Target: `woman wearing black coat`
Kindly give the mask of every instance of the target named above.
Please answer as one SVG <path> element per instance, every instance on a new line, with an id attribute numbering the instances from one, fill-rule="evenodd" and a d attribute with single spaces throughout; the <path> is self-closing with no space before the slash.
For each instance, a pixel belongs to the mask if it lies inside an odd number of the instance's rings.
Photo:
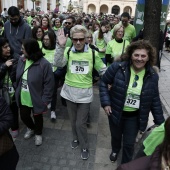
<path id="1" fill-rule="evenodd" d="M 145 130 L 148 122 L 149 112 L 152 112 L 154 119 L 155 124 L 159 125 L 164 121 L 163 112 L 160 100 L 158 86 L 158 75 L 153 68 L 153 66 L 155 63 L 156 55 L 154 50 L 150 43 L 144 40 L 139 40 L 141 41 L 134 42 L 127 47 L 125 55 L 122 58 L 123 62 L 114 62 L 107 70 L 103 76 L 100 85 L 100 96 L 101 104 L 105 111 L 108 116 L 110 129 L 111 133 L 111 139 L 112 151 L 110 155 L 110 160 L 114 162 L 117 160 L 117 157 L 121 148 L 121 143 L 123 138 L 123 144 L 122 163 L 125 163 L 131 161 L 133 154 L 135 141 L 136 137 L 140 137 Z M 111 88 L 107 88 L 110 84 Z"/>
<path id="2" fill-rule="evenodd" d="M 12 126 L 11 129 L 12 130 L 11 133 L 13 137 L 17 137 L 18 133 L 19 126 L 18 119 L 18 109 L 17 105 L 15 101 L 15 96 L 14 96 L 16 85 L 16 69 L 18 61 L 18 58 L 15 57 L 7 39 L 3 38 L 0 38 L 0 91 L 1 95 L 5 97 L 6 100 L 9 105 L 14 117 L 14 121 Z"/>
<path id="3" fill-rule="evenodd" d="M 15 146 L 13 142 L 12 138 L 9 133 L 9 129 L 13 123 L 13 115 L 9 108 L 9 107 L 4 99 L 0 96 L 0 140 L 4 140 L 2 139 L 2 135 L 6 133 L 11 141 L 12 141 L 13 145 L 11 149 L 7 150 L 4 154 L 0 155 L 0 170 L 15 170 L 19 159 L 19 156 Z M 0 148 L 0 152 L 1 154 L 2 147 L 1 145 Z"/>

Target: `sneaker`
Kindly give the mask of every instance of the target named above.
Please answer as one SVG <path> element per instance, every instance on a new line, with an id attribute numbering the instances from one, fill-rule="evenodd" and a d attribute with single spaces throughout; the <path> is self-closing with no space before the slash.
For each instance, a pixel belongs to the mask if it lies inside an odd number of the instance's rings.
<path id="1" fill-rule="evenodd" d="M 55 111 L 51 111 L 51 121 L 55 121 L 56 120 L 56 116 Z"/>
<path id="2" fill-rule="evenodd" d="M 78 147 L 79 143 L 79 141 L 77 140 L 73 140 L 71 144 L 71 148 L 74 149 L 76 149 Z"/>
<path id="3" fill-rule="evenodd" d="M 32 137 L 34 134 L 34 130 L 30 130 L 32 129 L 27 128 L 27 131 L 24 136 L 24 139 L 28 139 Z"/>
<path id="4" fill-rule="evenodd" d="M 88 149 L 82 149 L 81 156 L 81 157 L 83 160 L 87 160 L 89 157 L 89 153 Z"/>
<path id="5" fill-rule="evenodd" d="M 42 135 L 35 135 L 35 144 L 36 146 L 40 146 L 42 143 Z"/>
<path id="6" fill-rule="evenodd" d="M 115 162 L 117 159 L 118 154 L 113 152 L 113 150 L 110 155 L 110 158 L 111 162 Z"/>
<path id="7" fill-rule="evenodd" d="M 11 130 L 11 132 L 10 132 L 12 137 L 15 138 L 18 136 L 19 132 L 19 130 Z"/>

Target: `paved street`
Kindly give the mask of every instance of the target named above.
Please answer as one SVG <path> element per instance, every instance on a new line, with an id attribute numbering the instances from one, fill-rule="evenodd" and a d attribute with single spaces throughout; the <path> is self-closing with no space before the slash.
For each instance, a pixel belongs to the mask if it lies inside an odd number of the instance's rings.
<path id="1" fill-rule="evenodd" d="M 86 161 L 81 160 L 80 155 L 80 148 L 74 149 L 76 150 L 71 149 L 70 141 L 72 141 L 70 121 L 69 120 L 66 108 L 62 106 L 59 99 L 58 107 L 56 111 L 57 113 L 57 120 L 54 124 L 50 120 L 50 114 L 44 115 L 43 145 L 38 147 L 34 146 L 34 137 L 28 140 L 24 140 L 23 136 L 26 130 L 26 128 L 21 121 L 20 130 L 21 128 L 19 137 L 15 141 L 16 145 L 20 155 L 20 160 L 17 167 L 17 170 L 115 170 L 117 166 L 120 162 L 120 156 L 117 163 L 112 164 L 109 159 L 109 155 L 111 151 L 110 140 L 110 135 L 107 117 L 104 113 L 100 105 L 97 86 L 95 86 L 94 91 L 94 100 L 91 106 L 90 114 L 91 118 L 91 126 L 88 128 L 90 148 L 90 158 Z M 162 55 L 160 78 L 159 84 L 160 94 L 165 114 L 166 118 L 168 113 L 170 113 L 170 74 L 170 54 L 165 51 L 163 57 Z M 153 120 L 151 115 L 149 122 L 149 126 L 153 124 Z"/>

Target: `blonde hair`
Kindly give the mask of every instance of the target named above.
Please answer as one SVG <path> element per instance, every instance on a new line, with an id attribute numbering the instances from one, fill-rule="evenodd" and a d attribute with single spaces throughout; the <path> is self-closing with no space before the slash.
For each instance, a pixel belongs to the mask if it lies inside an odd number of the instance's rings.
<path id="1" fill-rule="evenodd" d="M 117 24 L 114 26 L 113 35 L 112 37 L 115 38 L 116 36 L 117 31 L 121 28 L 123 28 L 123 36 L 124 34 L 124 28 L 121 24 Z"/>
<path id="2" fill-rule="evenodd" d="M 87 37 L 88 30 L 87 32 L 87 30 L 84 26 L 80 25 L 75 25 L 75 26 L 71 28 L 70 33 L 70 37 L 72 38 L 74 33 L 84 33 L 85 37 Z"/>

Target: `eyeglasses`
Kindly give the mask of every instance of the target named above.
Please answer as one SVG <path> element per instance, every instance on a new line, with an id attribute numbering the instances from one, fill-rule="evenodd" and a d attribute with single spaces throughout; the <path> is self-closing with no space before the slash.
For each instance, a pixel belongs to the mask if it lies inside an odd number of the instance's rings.
<path id="1" fill-rule="evenodd" d="M 133 88 L 137 87 L 138 84 L 137 83 L 138 79 L 139 81 L 139 77 L 140 76 L 136 75 L 135 76 L 132 87 Z"/>
<path id="2" fill-rule="evenodd" d="M 73 23 L 69 22 L 65 22 L 66 26 L 67 24 L 70 25 Z"/>
<path id="3" fill-rule="evenodd" d="M 80 41 L 78 42 L 82 42 L 86 39 L 84 38 L 72 38 L 72 41 L 75 42 Z"/>

